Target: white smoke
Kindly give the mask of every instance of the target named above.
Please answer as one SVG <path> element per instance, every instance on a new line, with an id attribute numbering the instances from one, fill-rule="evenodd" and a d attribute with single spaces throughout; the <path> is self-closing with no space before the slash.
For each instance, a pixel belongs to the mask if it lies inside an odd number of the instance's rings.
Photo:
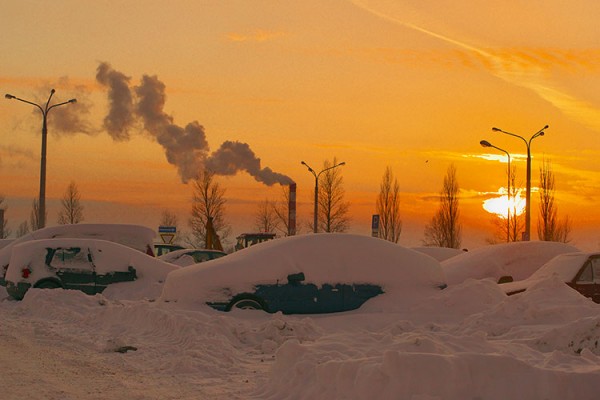
<path id="1" fill-rule="evenodd" d="M 130 88 L 129 77 L 115 70 L 107 63 L 101 63 L 98 68 L 96 78 L 99 83 L 108 88 L 109 111 L 104 120 L 104 127 L 114 140 L 129 140 L 131 130 L 135 129 L 137 120 L 143 124 L 143 130 L 148 133 L 164 148 L 167 161 L 176 167 L 183 182 L 197 178 L 200 170 L 206 168 L 220 175 L 234 175 L 240 171 L 246 171 L 258 181 L 270 186 L 276 183 L 285 184 L 292 183 L 292 179 L 267 167 L 262 168 L 261 163 L 247 143 L 226 140 L 219 149 L 210 154 L 204 128 L 196 120 L 182 127 L 175 124 L 172 117 L 163 111 L 166 99 L 164 83 L 155 76 L 143 75 L 139 86 Z"/>

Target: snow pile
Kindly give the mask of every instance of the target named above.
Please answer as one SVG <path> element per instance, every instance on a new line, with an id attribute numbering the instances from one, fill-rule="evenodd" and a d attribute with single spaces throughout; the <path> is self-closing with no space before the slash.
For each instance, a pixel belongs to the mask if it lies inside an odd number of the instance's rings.
<path id="1" fill-rule="evenodd" d="M 220 313 L 203 304 L 124 299 L 103 295 L 89 296 L 77 291 L 31 289 L 21 302 L 0 299 L 0 338 L 0 382 L 3 399 L 162 399 L 166 400 L 225 399 L 312 399 L 405 399 L 424 400 L 503 399 L 596 400 L 600 387 L 600 307 L 566 285 L 555 275 L 540 279 L 520 295 L 508 296 L 491 280 L 468 279 L 442 290 L 415 291 L 405 296 L 380 295 L 366 302 L 360 309 L 342 313 L 303 316 L 274 314 L 245 310 Z M 253 281 L 260 258 L 245 250 L 230 256 L 242 267 L 243 254 L 249 255 L 246 274 L 230 278 L 235 285 Z M 294 265 L 317 258 L 311 253 L 279 254 L 284 263 Z M 373 270 L 362 258 L 347 261 L 350 268 Z M 415 252 L 400 248 L 399 259 L 412 260 Z M 402 276 L 417 279 L 429 276 L 409 269 Z M 192 289 L 182 284 L 181 290 L 189 295 Z M 396 288 L 408 286 L 411 280 L 401 282 Z M 214 260 L 205 264 L 224 265 Z M 418 301 L 409 301 L 416 293 Z M 509 255 L 498 254 L 501 260 Z"/>
<path id="2" fill-rule="evenodd" d="M 447 283 L 451 285 L 462 282 L 469 278 L 480 279 L 491 278 L 496 281 L 503 276 L 512 276 L 515 281 L 527 278 L 540 267 L 557 255 L 579 251 L 578 249 L 565 243 L 538 241 L 529 241 L 525 242 L 519 242 L 490 245 L 475 249 L 440 262 L 446 275 Z"/>

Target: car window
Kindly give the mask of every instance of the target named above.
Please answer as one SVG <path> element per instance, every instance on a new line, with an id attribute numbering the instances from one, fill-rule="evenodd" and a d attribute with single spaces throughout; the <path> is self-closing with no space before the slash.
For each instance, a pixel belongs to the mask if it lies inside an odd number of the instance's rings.
<path id="1" fill-rule="evenodd" d="M 593 277 L 594 283 L 599 284 L 600 284 L 600 258 L 591 258 L 590 261 L 589 261 L 592 267 Z"/>
<path id="2" fill-rule="evenodd" d="M 594 275 L 592 265 L 592 263 L 588 261 L 584 266 L 584 268 L 581 273 L 577 281 L 577 283 L 584 284 L 590 284 L 594 282 Z"/>
<path id="3" fill-rule="evenodd" d="M 51 260 L 50 265 L 55 268 L 84 268 L 89 269 L 89 263 L 86 251 L 82 251 L 81 248 L 74 247 L 72 248 L 60 248 L 55 250 Z"/>
<path id="4" fill-rule="evenodd" d="M 204 262 L 210 260 L 210 256 L 208 253 L 200 252 L 194 252 L 193 255 L 194 261 L 197 263 Z"/>

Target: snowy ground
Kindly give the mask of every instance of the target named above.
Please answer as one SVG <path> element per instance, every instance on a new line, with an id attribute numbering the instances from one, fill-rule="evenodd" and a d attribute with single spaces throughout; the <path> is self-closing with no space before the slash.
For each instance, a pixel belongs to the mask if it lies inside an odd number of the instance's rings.
<path id="1" fill-rule="evenodd" d="M 287 316 L 246 310 L 222 313 L 206 308 L 184 309 L 174 303 L 111 300 L 101 295 L 90 296 L 74 291 L 32 289 L 21 303 L 7 299 L 4 289 L 0 288 L 0 385 L 3 399 L 398 399 L 597 399 L 600 387 L 600 307 L 552 278 L 520 295 L 506 297 L 491 280 L 470 280 L 447 289 L 411 309 L 382 313 L 365 307 L 349 313 L 314 316 Z"/>

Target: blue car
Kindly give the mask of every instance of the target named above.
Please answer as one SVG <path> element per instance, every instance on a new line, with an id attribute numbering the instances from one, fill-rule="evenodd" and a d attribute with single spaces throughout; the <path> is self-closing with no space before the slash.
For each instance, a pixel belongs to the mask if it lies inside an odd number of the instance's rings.
<path id="1" fill-rule="evenodd" d="M 358 309 L 369 300 L 387 293 L 413 293 L 420 290 L 438 290 L 445 287 L 443 272 L 438 261 L 426 255 L 383 240 L 365 236 L 345 234 L 312 234 L 278 239 L 252 246 L 211 262 L 194 265 L 172 272 L 167 276 L 161 300 L 189 305 L 207 305 L 219 311 L 230 311 L 234 309 L 257 309 L 271 313 L 280 312 L 287 314 L 314 314 L 340 312 Z"/>

